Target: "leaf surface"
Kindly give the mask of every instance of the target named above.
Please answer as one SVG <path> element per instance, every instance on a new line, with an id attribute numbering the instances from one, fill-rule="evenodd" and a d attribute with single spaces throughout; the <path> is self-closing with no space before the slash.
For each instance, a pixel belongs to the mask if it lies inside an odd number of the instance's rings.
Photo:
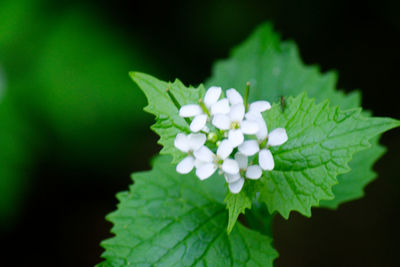
<path id="1" fill-rule="evenodd" d="M 357 108 L 348 110 L 342 110 L 337 107 L 330 106 L 328 101 L 317 104 L 313 99 L 308 98 L 304 93 L 295 98 L 291 97 L 287 98 L 287 107 L 283 113 L 279 104 L 275 104 L 270 111 L 265 113 L 264 117 L 270 130 L 280 127 L 285 127 L 289 138 L 286 143 L 278 147 L 270 147 L 275 161 L 275 167 L 273 171 L 265 172 L 256 190 L 260 192 L 260 200 L 266 204 L 270 213 L 277 211 L 284 217 L 288 218 L 290 211 L 295 210 L 307 216 L 311 216 L 311 206 L 318 206 L 320 201 L 335 198 L 331 188 L 337 183 L 337 176 L 350 171 L 349 163 L 356 152 L 367 149 L 371 146 L 370 139 L 390 129 L 400 125 L 399 121 L 388 118 L 367 117 L 361 114 L 361 109 Z"/>
<path id="2" fill-rule="evenodd" d="M 337 74 L 332 71 L 325 73 L 321 73 L 318 66 L 309 66 L 304 64 L 301 59 L 297 47 L 294 42 L 288 41 L 284 42 L 280 40 L 280 36 L 273 29 L 272 24 L 266 23 L 257 28 L 246 40 L 232 51 L 231 56 L 227 59 L 218 61 L 214 64 L 211 78 L 206 82 L 206 86 L 219 85 L 226 89 L 233 87 L 244 94 L 246 82 L 250 82 L 251 86 L 249 101 L 255 101 L 263 99 L 273 102 L 279 102 L 281 97 L 296 96 L 303 92 L 314 98 L 319 102 L 328 99 L 335 105 L 339 105 L 342 108 L 352 108 L 360 105 L 360 93 L 356 91 L 346 95 L 344 92 L 336 90 Z"/>
<path id="3" fill-rule="evenodd" d="M 225 199 L 229 213 L 228 223 L 227 230 L 229 234 L 232 230 L 235 224 L 238 217 L 241 213 L 245 214 L 245 209 L 250 209 L 252 205 L 252 198 L 246 194 L 245 190 L 242 190 L 240 193 L 236 194 L 228 193 Z"/>
<path id="4" fill-rule="evenodd" d="M 160 137 L 159 142 L 163 147 L 160 153 L 163 154 L 169 154 L 173 156 L 173 162 L 176 163 L 182 158 L 183 154 L 174 147 L 174 139 L 179 132 L 190 132 L 188 123 L 183 118 L 179 116 L 179 110 L 177 106 L 174 102 L 176 99 L 178 105 L 182 106 L 188 104 L 195 104 L 204 94 L 205 90 L 202 84 L 198 88 L 186 87 L 178 80 L 173 83 L 164 82 L 146 74 L 135 72 L 131 72 L 130 75 L 144 93 L 148 100 L 148 104 L 145 108 L 146 111 L 156 116 L 156 123 L 151 127 Z M 171 99 L 170 95 L 167 92 L 167 88 L 175 99 Z"/>
<path id="5" fill-rule="evenodd" d="M 332 71 L 321 73 L 318 67 L 305 65 L 301 60 L 298 49 L 294 42 L 281 40 L 279 35 L 273 29 L 272 24 L 266 23 L 257 28 L 247 39 L 233 50 L 229 58 L 217 61 L 213 68 L 212 77 L 206 82 L 206 86 L 220 85 L 226 88 L 234 87 L 243 94 L 246 82 L 251 81 L 250 101 L 264 99 L 274 102 L 281 102 L 281 97 L 296 96 L 304 91 L 319 102 L 329 99 L 330 103 L 345 109 L 361 106 L 361 96 L 358 91 L 354 91 L 349 94 L 336 90 L 337 74 Z M 362 153 L 356 153 L 349 165 L 353 171 L 337 176 L 339 183 L 333 186 L 334 199 L 321 201 L 321 206 L 332 208 L 336 208 L 339 204 L 356 199 L 362 196 L 364 186 L 377 177 L 372 170 L 372 165 L 384 152 L 384 148 L 378 144 L 379 136 L 372 141 L 371 148 Z"/>
<path id="6" fill-rule="evenodd" d="M 282 42 L 269 23 L 260 27 L 242 44 L 234 50 L 230 58 L 219 62 L 214 66 L 213 75 L 207 83 L 207 87 L 212 85 L 221 86 L 225 89 L 233 87 L 243 94 L 246 82 L 251 82 L 250 101 L 263 100 L 278 102 L 284 97 L 283 106 L 275 105 L 274 110 L 265 113 L 277 116 L 267 121 L 269 129 L 294 125 L 297 117 L 308 122 L 306 114 L 302 105 L 306 102 L 312 101 L 311 110 L 315 112 L 309 118 L 326 116 L 326 124 L 342 130 L 357 123 L 357 119 L 366 120 L 370 116 L 361 116 L 360 111 L 353 108 L 360 106 L 360 94 L 356 92 L 346 94 L 335 89 L 338 76 L 333 72 L 322 74 L 316 66 L 306 66 L 302 62 L 295 44 L 291 42 Z M 359 136 L 355 138 L 335 138 L 335 141 L 318 139 L 314 146 L 308 146 L 306 138 L 311 139 L 322 134 L 318 124 L 313 123 L 306 125 L 302 122 L 295 126 L 311 136 L 305 137 L 294 135 L 293 144 L 299 145 L 298 150 L 286 154 L 301 162 L 301 157 L 294 155 L 308 152 L 311 156 L 303 164 L 314 164 L 318 157 L 318 153 L 322 153 L 319 160 L 327 164 L 336 164 L 334 169 L 330 166 L 313 166 L 308 170 L 304 169 L 300 177 L 296 176 L 301 172 L 295 171 L 289 176 L 290 161 L 285 158 L 280 159 L 278 154 L 277 162 L 279 167 L 279 160 L 286 160 L 286 175 L 276 171 L 266 174 L 266 178 L 262 180 L 264 193 L 262 198 L 271 213 L 277 211 L 287 218 L 291 210 L 296 210 L 307 216 L 311 214 L 311 206 L 318 206 L 321 200 L 321 205 L 333 208 L 344 202 L 361 197 L 364 186 L 376 176 L 370 166 L 384 153 L 377 143 L 378 137 L 374 139 L 371 147 L 367 140 L 395 126 L 395 122 L 388 119 L 386 126 L 381 127 L 378 121 L 375 128 L 357 129 Z M 175 164 L 182 156 L 173 146 L 173 141 L 177 133 L 188 131 L 188 124 L 177 116 L 177 110 L 164 90 L 170 87 L 183 97 L 178 101 L 180 105 L 194 103 L 202 96 L 204 89 L 201 85 L 197 90 L 185 88 L 179 81 L 173 83 L 164 83 L 150 76 L 141 75 L 134 78 L 149 99 L 148 111 L 156 115 L 158 119 L 153 128 L 161 137 L 159 142 L 164 146 L 162 153 L 173 155 Z M 247 182 L 244 188 L 248 193 L 234 196 L 228 193 L 226 201 L 230 213 L 228 227 L 228 231 L 232 228 L 239 214 L 250 208 L 253 200 L 252 194 L 259 191 L 255 190 L 258 186 L 248 189 L 251 182 Z M 316 103 L 302 95 L 303 103 L 294 103 L 290 96 L 298 96 L 302 91 L 316 99 Z M 332 144 L 330 142 L 343 142 L 336 151 L 330 152 L 320 145 Z M 155 108 L 161 95 L 170 106 L 166 111 Z M 348 116 L 342 114 L 349 114 L 347 120 L 337 121 L 337 116 Z M 341 111 L 335 107 L 330 108 L 326 100 L 327 98 L 332 105 L 341 107 Z M 370 147 L 369 153 L 355 153 Z M 292 117 L 278 117 L 289 112 Z M 357 143 L 359 137 L 364 143 Z M 349 173 L 350 167 L 356 171 Z M 351 146 L 347 151 L 344 146 Z M 276 193 L 265 193 L 269 190 Z M 340 152 L 346 154 L 339 157 Z M 293 128 L 288 131 L 298 131 Z M 269 177 L 273 172 L 274 178 Z M 161 105 L 163 109 L 166 105 Z"/>
<path id="7" fill-rule="evenodd" d="M 347 173 L 338 176 L 338 184 L 333 186 L 333 191 L 335 198 L 331 200 L 325 200 L 321 201 L 320 206 L 335 209 L 341 204 L 353 200 L 360 198 L 364 195 L 363 188 L 369 183 L 375 179 L 377 175 L 372 169 L 373 164 L 385 153 L 386 149 L 378 143 L 379 137 L 377 136 L 371 140 L 371 148 L 367 149 L 366 150 L 355 154 L 352 160 L 349 164 L 351 171 Z"/>
<path id="8" fill-rule="evenodd" d="M 119 202 L 117 210 L 109 215 L 108 219 L 114 224 L 112 231 L 116 236 L 101 243 L 106 250 L 102 256 L 106 260 L 98 266 L 272 266 L 272 262 L 278 255 L 271 245 L 272 239 L 246 228 L 238 223 L 229 236 L 226 231 L 227 212 L 223 203 L 224 192 L 223 179 L 216 176 L 201 183 L 194 175 L 183 176 L 176 174 L 175 167 L 170 164 L 171 158 L 163 156 L 156 159 L 152 171 L 134 174 L 132 177 L 135 183 L 130 188 L 129 192 L 123 192 L 118 195 Z"/>

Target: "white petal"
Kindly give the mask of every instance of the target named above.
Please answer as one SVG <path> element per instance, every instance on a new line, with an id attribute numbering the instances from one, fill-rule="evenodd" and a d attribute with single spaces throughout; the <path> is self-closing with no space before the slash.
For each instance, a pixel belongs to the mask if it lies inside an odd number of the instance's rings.
<path id="1" fill-rule="evenodd" d="M 226 115 L 218 114 L 213 117 L 212 124 L 216 127 L 221 130 L 228 130 L 230 127 L 231 122 L 229 117 Z"/>
<path id="2" fill-rule="evenodd" d="M 210 131 L 210 130 L 207 126 L 207 125 L 203 127 L 201 131 L 206 132 L 204 133 L 209 133 Z"/>
<path id="3" fill-rule="evenodd" d="M 261 118 L 256 121 L 258 125 L 258 129 L 259 128 L 256 134 L 257 140 L 262 141 L 263 141 L 267 138 L 268 134 L 268 131 L 267 126 L 263 118 Z"/>
<path id="4" fill-rule="evenodd" d="M 210 162 L 205 162 L 200 160 L 197 158 L 195 158 L 194 165 L 195 168 L 198 168 L 205 164 L 209 163 Z"/>
<path id="5" fill-rule="evenodd" d="M 231 183 L 232 183 L 240 179 L 241 177 L 239 173 L 235 174 L 225 174 L 225 178 L 226 182 Z"/>
<path id="6" fill-rule="evenodd" d="M 243 104 L 243 99 L 239 92 L 233 88 L 230 89 L 226 91 L 227 98 L 228 98 L 230 103 L 233 105 L 239 104 Z"/>
<path id="7" fill-rule="evenodd" d="M 270 151 L 271 150 L 263 149 L 259 152 L 259 165 L 260 165 L 262 169 L 267 170 L 273 170 L 274 166 L 274 162 L 272 154 Z"/>
<path id="8" fill-rule="evenodd" d="M 211 106 L 211 113 L 212 115 L 219 114 L 228 114 L 230 110 L 229 102 L 227 98 L 220 100 Z"/>
<path id="9" fill-rule="evenodd" d="M 200 167 L 196 169 L 196 174 L 200 180 L 204 180 L 210 177 L 217 169 L 217 167 L 212 163 L 207 163 L 200 166 Z"/>
<path id="10" fill-rule="evenodd" d="M 211 86 L 207 91 L 204 98 L 204 104 L 209 108 L 218 101 L 219 97 L 220 97 L 221 93 L 222 92 L 221 87 Z"/>
<path id="11" fill-rule="evenodd" d="M 233 151 L 233 147 L 229 141 L 225 139 L 220 144 L 217 150 L 217 156 L 222 159 L 226 159 L 232 152 Z"/>
<path id="12" fill-rule="evenodd" d="M 259 128 L 258 123 L 255 121 L 245 120 L 241 122 L 241 129 L 244 134 L 256 134 L 258 132 Z"/>
<path id="13" fill-rule="evenodd" d="M 237 105 L 233 105 L 230 110 L 229 116 L 231 120 L 231 121 L 235 121 L 240 122 L 243 120 L 245 112 L 245 108 L 243 104 L 235 104 Z"/>
<path id="14" fill-rule="evenodd" d="M 262 115 L 260 114 L 262 113 L 251 111 L 249 110 L 245 115 L 246 119 L 253 120 L 263 119 Z"/>
<path id="15" fill-rule="evenodd" d="M 238 151 L 235 155 L 235 159 L 238 163 L 240 169 L 246 169 L 248 165 L 248 157 L 245 155 L 239 152 Z"/>
<path id="16" fill-rule="evenodd" d="M 262 170 L 261 170 L 260 166 L 256 165 L 252 165 L 247 168 L 245 176 L 250 179 L 258 179 L 260 178 L 262 174 Z"/>
<path id="17" fill-rule="evenodd" d="M 267 145 L 272 146 L 277 146 L 281 145 L 287 141 L 288 139 L 288 137 L 285 129 L 283 128 L 277 128 L 270 132 L 268 139 Z"/>
<path id="18" fill-rule="evenodd" d="M 244 142 L 243 143 L 243 144 L 238 147 L 239 151 L 243 154 L 247 156 L 251 156 L 255 154 L 259 151 L 259 145 L 257 141 L 255 140 L 248 140 Z"/>
<path id="19" fill-rule="evenodd" d="M 221 167 L 224 172 L 230 174 L 234 174 L 239 173 L 239 168 L 238 164 L 235 160 L 231 159 L 227 158 L 229 159 L 225 159 Z"/>
<path id="20" fill-rule="evenodd" d="M 244 180 L 245 179 L 241 178 L 239 180 L 233 183 L 229 183 L 228 185 L 229 189 L 231 192 L 231 193 L 236 194 L 240 192 L 244 184 Z"/>
<path id="21" fill-rule="evenodd" d="M 258 126 L 258 130 L 256 134 L 258 140 L 262 141 L 265 140 L 268 135 L 267 125 L 266 125 L 265 121 L 262 116 L 261 113 L 257 112 L 247 112 L 245 116 L 247 120 L 254 121 L 256 122 Z"/>
<path id="22" fill-rule="evenodd" d="M 203 114 L 199 115 L 197 115 L 193 120 L 190 125 L 190 130 L 194 132 L 197 132 L 204 128 L 205 124 L 206 126 L 207 119 L 207 115 Z"/>
<path id="23" fill-rule="evenodd" d="M 202 146 L 202 147 L 195 151 L 194 150 L 194 154 L 195 158 L 203 162 L 208 163 L 212 162 L 213 161 L 215 156 L 213 152 L 207 147 L 206 146 Z"/>
<path id="24" fill-rule="evenodd" d="M 189 173 L 193 168 L 194 166 L 194 161 L 195 161 L 194 157 L 190 156 L 187 156 L 177 165 L 176 170 L 178 173 L 185 174 Z"/>
<path id="25" fill-rule="evenodd" d="M 271 104 L 267 101 L 257 101 L 250 104 L 249 111 L 252 112 L 260 112 L 260 113 L 265 111 L 271 109 Z"/>
<path id="26" fill-rule="evenodd" d="M 228 139 L 232 146 L 235 147 L 236 147 L 242 144 L 244 140 L 244 137 L 242 131 L 239 129 L 233 129 L 229 130 Z"/>
<path id="27" fill-rule="evenodd" d="M 188 138 L 185 134 L 181 133 L 178 133 L 174 141 L 174 146 L 178 149 L 183 152 L 188 152 L 190 150 L 190 146 Z"/>
<path id="28" fill-rule="evenodd" d="M 185 105 L 180 108 L 179 112 L 179 116 L 184 117 L 193 117 L 202 113 L 203 113 L 201 108 L 199 105 L 193 104 L 188 104 L 190 105 Z"/>
<path id="29" fill-rule="evenodd" d="M 188 138 L 189 144 L 190 147 L 192 151 L 194 151 L 198 149 L 203 146 L 206 141 L 206 135 L 201 133 L 196 133 L 192 134 L 189 134 Z"/>

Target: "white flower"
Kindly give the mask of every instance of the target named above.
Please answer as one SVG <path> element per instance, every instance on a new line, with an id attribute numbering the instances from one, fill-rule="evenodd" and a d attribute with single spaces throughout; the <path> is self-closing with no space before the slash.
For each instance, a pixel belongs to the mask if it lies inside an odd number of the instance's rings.
<path id="1" fill-rule="evenodd" d="M 233 147 L 236 147 L 243 143 L 244 139 L 244 134 L 256 134 L 258 130 L 258 126 L 257 122 L 248 119 L 244 119 L 245 115 L 245 109 L 243 103 L 238 103 L 230 107 L 230 112 L 227 114 L 216 114 L 212 120 L 212 124 L 216 127 L 221 130 L 229 130 L 228 135 L 228 139 L 231 143 Z"/>
<path id="2" fill-rule="evenodd" d="M 267 101 L 256 101 L 252 103 L 249 106 L 248 112 L 251 113 L 260 113 L 270 109 L 271 108 L 271 104 Z M 228 99 L 232 106 L 233 105 L 240 104 L 244 104 L 244 101 L 242 97 L 238 91 L 233 88 L 227 90 L 226 93 Z"/>
<path id="3" fill-rule="evenodd" d="M 268 101 L 257 101 L 247 105 L 247 99 L 243 99 L 239 92 L 232 88 L 226 91 L 227 98 L 220 99 L 223 90 L 219 87 L 212 86 L 207 91 L 203 99 L 200 99 L 198 104 L 190 104 L 182 106 L 179 111 L 179 116 L 186 118 L 193 117 L 190 126 L 191 134 L 187 135 L 180 133 L 175 137 L 175 147 L 188 154 L 176 167 L 177 172 L 185 174 L 196 168 L 196 174 L 201 181 L 211 177 L 218 168 L 220 173 L 224 175 L 230 191 L 235 194 L 241 191 L 246 179 L 259 179 L 262 174 L 262 169 L 271 171 L 274 167 L 274 159 L 268 147 L 282 145 L 288 138 L 285 129 L 279 127 L 268 134 L 267 126 L 261 114 L 272 107 Z M 258 153 L 258 165 L 250 163 L 248 157 L 256 154 Z M 245 140 L 245 135 L 255 135 L 257 140 Z M 233 151 L 238 146 L 238 151 L 235 155 L 235 159 L 229 158 Z M 207 137 L 212 145 L 211 150 L 206 144 Z M 249 84 L 245 90 L 248 97 Z"/>
<path id="4" fill-rule="evenodd" d="M 267 127 L 264 119 L 261 114 L 261 112 L 255 111 L 255 109 L 251 110 L 253 111 L 249 111 L 245 116 L 247 120 L 248 119 L 256 122 L 258 126 L 258 130 L 256 134 L 257 140 L 263 140 L 267 138 L 268 134 Z"/>
<path id="5" fill-rule="evenodd" d="M 233 88 L 226 90 L 226 94 L 228 99 L 231 104 L 231 105 L 242 104 L 243 104 L 243 99 L 239 92 Z"/>
<path id="6" fill-rule="evenodd" d="M 235 160 L 228 158 L 234 149 L 228 140 L 223 140 L 218 147 L 216 155 L 207 147 L 203 146 L 194 152 L 194 155 L 197 160 L 199 160 L 196 171 L 196 175 L 202 180 L 209 178 L 218 168 L 221 168 L 224 173 L 232 174 L 236 174 L 239 172 L 239 168 L 238 164 Z"/>
<path id="7" fill-rule="evenodd" d="M 182 133 L 178 133 L 175 139 L 174 144 L 177 149 L 188 154 L 188 156 L 186 157 L 177 165 L 176 170 L 178 173 L 185 174 L 189 173 L 193 168 L 195 164 L 195 158 L 193 155 L 194 152 L 204 145 L 206 141 L 206 135 L 201 133 L 193 134 L 186 135 Z"/>
<path id="8" fill-rule="evenodd" d="M 197 132 L 203 129 L 206 125 L 207 120 L 209 115 L 221 114 L 225 114 L 229 113 L 229 103 L 228 99 L 223 99 L 219 100 L 222 91 L 220 87 L 211 86 L 207 91 L 204 98 L 204 104 L 207 111 L 204 111 L 201 105 L 197 104 L 190 104 L 182 106 L 179 111 L 179 116 L 184 117 L 194 117 L 193 121 L 191 122 L 190 127 L 191 131 Z"/>
<path id="9" fill-rule="evenodd" d="M 226 173 L 225 178 L 228 183 L 229 190 L 233 193 L 236 194 L 240 192 L 243 186 L 245 181 L 244 177 L 246 178 L 255 180 L 260 178 L 262 174 L 262 171 L 259 165 L 248 165 L 248 157 L 245 155 L 239 152 L 238 151 L 235 155 L 235 159 L 239 166 L 240 171 L 236 174 L 230 174 Z"/>
<path id="10" fill-rule="evenodd" d="M 273 157 L 271 152 L 268 148 L 272 146 L 277 146 L 281 145 L 287 141 L 288 137 L 285 128 L 277 128 L 272 131 L 269 134 L 264 120 L 262 118 L 258 121 L 260 129 L 256 135 L 258 140 L 249 140 L 242 143 L 238 148 L 240 152 L 247 156 L 251 156 L 259 152 L 259 164 L 263 170 L 272 170 L 274 167 L 274 162 Z"/>

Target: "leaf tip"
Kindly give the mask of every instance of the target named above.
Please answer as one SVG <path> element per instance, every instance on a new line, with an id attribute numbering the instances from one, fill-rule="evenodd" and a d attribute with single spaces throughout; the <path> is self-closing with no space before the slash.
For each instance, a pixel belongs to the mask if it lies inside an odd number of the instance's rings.
<path id="1" fill-rule="evenodd" d="M 133 71 L 129 71 L 128 73 L 130 78 L 135 82 L 137 82 L 137 80 L 139 77 L 141 73 L 139 72 Z"/>
<path id="2" fill-rule="evenodd" d="M 226 230 L 228 235 L 230 235 L 231 232 L 235 224 L 234 222 L 232 225 L 230 224 L 229 223 Z"/>
<path id="3" fill-rule="evenodd" d="M 147 74 L 141 72 L 133 71 L 129 71 L 129 75 L 131 79 L 137 83 L 142 80 L 144 80 L 148 79 L 153 78 L 153 77 Z"/>

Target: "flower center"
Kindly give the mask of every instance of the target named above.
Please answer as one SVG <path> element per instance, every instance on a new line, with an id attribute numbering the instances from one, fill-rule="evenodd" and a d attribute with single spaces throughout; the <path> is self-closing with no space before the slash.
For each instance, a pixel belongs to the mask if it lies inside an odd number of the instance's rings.
<path id="1" fill-rule="evenodd" d="M 235 121 L 231 123 L 231 129 L 239 129 L 240 127 L 240 123 L 237 121 Z"/>
<path id="2" fill-rule="evenodd" d="M 214 160 L 214 163 L 219 166 L 223 164 L 223 159 L 222 159 L 217 155 Z"/>

